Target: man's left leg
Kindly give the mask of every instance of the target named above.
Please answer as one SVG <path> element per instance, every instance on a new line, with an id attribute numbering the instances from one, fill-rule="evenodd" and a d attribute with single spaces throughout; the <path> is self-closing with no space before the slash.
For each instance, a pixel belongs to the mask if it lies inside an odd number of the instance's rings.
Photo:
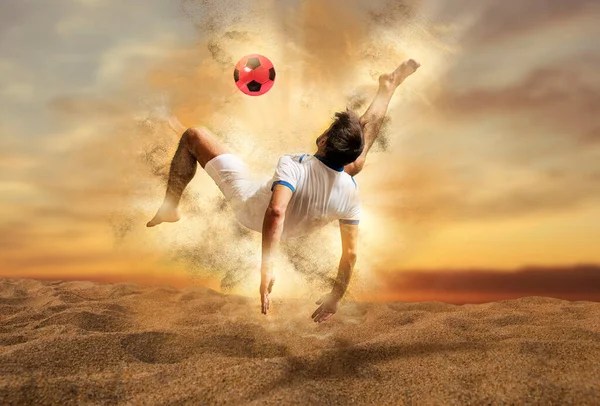
<path id="1" fill-rule="evenodd" d="M 177 149 L 171 163 L 166 193 L 163 203 L 154 217 L 147 223 L 147 227 L 151 227 L 159 224 L 163 222 L 175 222 L 179 220 L 180 216 L 178 208 L 181 197 L 184 190 L 196 173 L 198 163 L 203 169 L 210 160 L 222 154 L 230 153 L 227 147 L 222 144 L 212 133 L 205 128 L 201 127 L 193 127 L 186 130 L 179 122 L 176 118 L 171 118 L 170 123 L 171 127 L 178 132 L 183 131 L 180 141 Z"/>
<path id="2" fill-rule="evenodd" d="M 389 103 L 396 89 L 405 79 L 416 71 L 420 67 L 419 63 L 412 59 L 409 59 L 396 68 L 392 73 L 379 76 L 379 88 L 375 97 L 365 113 L 361 116 L 360 121 L 363 129 L 364 141 L 364 148 L 362 154 L 353 162 L 344 167 L 345 172 L 353 176 L 357 175 L 363 168 L 366 158 L 368 152 L 378 135 L 387 111 Z"/>

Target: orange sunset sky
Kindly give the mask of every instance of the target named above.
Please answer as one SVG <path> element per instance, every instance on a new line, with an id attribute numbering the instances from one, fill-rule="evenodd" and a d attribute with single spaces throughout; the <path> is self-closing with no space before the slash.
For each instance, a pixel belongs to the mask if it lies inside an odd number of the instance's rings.
<path id="1" fill-rule="evenodd" d="M 376 89 L 378 74 L 393 70 L 404 58 L 416 58 L 423 67 L 396 92 L 382 134 L 370 153 L 364 170 L 356 178 L 363 200 L 359 258 L 349 297 L 361 300 L 438 300 L 458 303 L 497 300 L 530 295 L 552 296 L 574 300 L 600 300 L 600 52 L 598 48 L 600 5 L 597 1 L 530 0 L 526 2 L 489 0 L 432 1 L 250 0 L 223 1 L 11 0 L 0 2 L 0 276 L 173 284 L 177 286 L 201 284 L 227 292 L 255 295 L 259 287 L 260 235 L 239 227 L 212 180 L 200 169 L 183 199 L 183 221 L 150 229 L 144 227 L 162 200 L 169 161 L 176 147 L 177 136 L 168 130 L 165 119 L 173 113 L 187 126 L 206 125 L 256 170 L 256 176 L 271 176 L 279 156 L 286 153 L 315 152 L 314 139 L 328 126 L 335 112 L 349 106 L 362 114 Z M 284 244 L 279 262 L 276 293 L 285 296 L 315 295 L 328 287 L 326 278 L 335 276 L 340 247 L 338 227 L 331 225 L 314 235 Z M 264 96 L 251 98 L 236 90 L 232 75 L 234 63 L 249 52 L 268 55 L 278 72 L 274 88 Z"/>

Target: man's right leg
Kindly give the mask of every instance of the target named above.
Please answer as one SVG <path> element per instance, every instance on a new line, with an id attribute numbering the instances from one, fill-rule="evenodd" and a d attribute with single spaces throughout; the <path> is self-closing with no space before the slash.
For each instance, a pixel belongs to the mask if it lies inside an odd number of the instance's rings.
<path id="1" fill-rule="evenodd" d="M 195 175 L 198 163 L 203 169 L 208 161 L 221 154 L 230 153 L 228 149 L 222 144 L 206 128 L 200 127 L 193 127 L 186 130 L 179 122 L 176 118 L 172 118 L 169 123 L 173 129 L 179 132 L 183 131 L 180 141 L 177 149 L 171 163 L 166 193 L 163 203 L 154 217 L 147 223 L 147 227 L 151 227 L 159 224 L 163 222 L 174 222 L 178 221 L 180 217 L 178 209 L 179 203 L 183 192 L 185 188 Z"/>
<path id="2" fill-rule="evenodd" d="M 389 103 L 396 89 L 405 79 L 416 71 L 421 64 L 411 59 L 410 59 L 401 64 L 398 68 L 391 73 L 379 76 L 379 88 L 375 97 L 366 112 L 361 116 L 360 121 L 363 129 L 364 143 L 364 148 L 362 153 L 353 163 L 349 164 L 344 167 L 344 171 L 353 176 L 359 173 L 362 169 L 368 152 L 377 137 L 386 114 Z"/>

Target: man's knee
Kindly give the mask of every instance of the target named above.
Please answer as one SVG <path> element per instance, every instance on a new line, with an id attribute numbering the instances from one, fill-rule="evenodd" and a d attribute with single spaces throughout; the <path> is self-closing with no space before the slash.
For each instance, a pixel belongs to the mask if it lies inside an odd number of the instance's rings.
<path id="1" fill-rule="evenodd" d="M 219 155 L 230 152 L 218 139 L 211 134 L 209 130 L 204 127 L 190 127 L 183 133 L 181 141 L 185 144 L 201 166 L 204 168 L 207 162 Z"/>
<path id="2" fill-rule="evenodd" d="M 191 145 L 199 142 L 207 136 L 207 132 L 206 128 L 202 127 L 190 127 L 184 132 L 182 136 L 182 140 Z"/>

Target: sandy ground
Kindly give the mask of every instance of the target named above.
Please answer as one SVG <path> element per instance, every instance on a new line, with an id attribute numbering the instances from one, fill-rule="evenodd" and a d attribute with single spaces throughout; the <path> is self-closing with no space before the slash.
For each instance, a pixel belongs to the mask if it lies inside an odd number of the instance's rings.
<path id="1" fill-rule="evenodd" d="M 256 299 L 221 294 L 199 287 L 182 289 L 131 284 L 102 284 L 90 282 L 47 282 L 25 279 L 1 279 L 0 288 L 0 404 L 185 404 L 411 404 L 415 405 L 496 404 L 600 405 L 600 303 L 533 297 L 484 304 L 459 306 L 441 303 L 344 303 L 337 315 L 325 324 L 312 323 L 310 315 L 316 307 L 310 300 L 275 300 L 271 315 L 261 316 Z"/>

